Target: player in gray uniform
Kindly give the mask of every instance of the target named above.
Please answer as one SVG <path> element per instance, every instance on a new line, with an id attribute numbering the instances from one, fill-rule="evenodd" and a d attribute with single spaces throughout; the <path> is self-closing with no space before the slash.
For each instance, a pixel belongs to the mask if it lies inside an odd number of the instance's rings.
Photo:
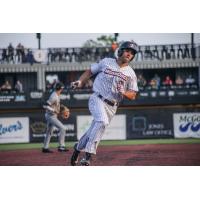
<path id="1" fill-rule="evenodd" d="M 60 113 L 60 95 L 64 88 L 64 85 L 60 82 L 55 85 L 55 91 L 53 92 L 52 93 L 46 103 L 46 104 L 42 107 L 46 109 L 45 117 L 47 121 L 47 126 L 46 135 L 44 141 L 44 145 L 42 151 L 44 153 L 53 153 L 53 151 L 49 150 L 49 145 L 51 137 L 52 136 L 54 127 L 57 127 L 59 130 L 59 142 L 58 151 L 61 152 L 65 152 L 69 150 L 65 147 L 65 135 L 66 129 L 64 125 L 58 120 L 58 116 Z"/>
<path id="2" fill-rule="evenodd" d="M 129 62 L 132 61 L 138 50 L 137 43 L 128 41 L 123 43 L 118 50 L 118 59 L 108 58 L 104 58 L 98 63 L 92 64 L 90 69 L 85 71 L 77 81 L 71 83 L 74 88 L 81 88 L 88 79 L 93 75 L 97 75 L 94 82 L 93 87 L 94 92 L 91 96 L 89 100 L 89 109 L 93 117 L 94 118 L 90 127 L 86 132 L 81 138 L 78 143 L 75 144 L 73 154 L 71 158 L 71 166 L 77 165 L 78 161 L 79 155 L 81 151 L 85 152 L 85 157 L 79 163 L 86 166 L 90 165 L 91 154 L 96 154 L 97 147 L 101 139 L 106 128 L 111 121 L 117 110 L 119 103 L 124 97 L 130 100 L 134 100 L 138 91 L 137 78 L 133 69 L 129 66 Z"/>

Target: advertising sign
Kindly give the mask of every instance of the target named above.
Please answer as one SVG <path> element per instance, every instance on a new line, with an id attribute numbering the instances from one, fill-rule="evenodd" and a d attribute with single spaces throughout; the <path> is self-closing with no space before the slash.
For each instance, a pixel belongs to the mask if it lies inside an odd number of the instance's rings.
<path id="1" fill-rule="evenodd" d="M 200 113 L 195 113 L 196 112 L 192 113 L 174 113 L 173 118 L 174 130 L 174 134 L 176 138 L 190 138 L 188 137 L 196 138 L 200 138 Z"/>
<path id="2" fill-rule="evenodd" d="M 47 123 L 43 115 L 35 114 L 37 115 L 31 115 L 30 118 L 30 141 L 33 142 L 43 142 L 46 133 Z M 76 121 L 74 116 L 70 116 L 70 118 L 66 120 L 64 120 L 60 119 L 66 128 L 66 132 L 65 135 L 66 141 L 73 140 L 77 139 L 76 138 L 76 125 L 75 121 Z M 51 139 L 51 142 L 58 142 L 59 131 L 58 128 L 54 127 L 53 132 Z"/>
<path id="3" fill-rule="evenodd" d="M 126 115 L 122 115 L 124 114 L 120 115 L 115 115 L 108 127 L 106 129 L 104 134 L 102 138 L 102 140 L 125 140 L 126 138 Z M 92 121 L 93 117 L 88 115 L 85 115 L 81 116 L 77 116 L 77 136 L 79 140 L 82 136 L 88 129 L 89 128 Z"/>
<path id="4" fill-rule="evenodd" d="M 28 143 L 29 141 L 29 118 L 27 117 L 11 117 L 9 118 L 0 118 L 0 143 Z"/>
<path id="5" fill-rule="evenodd" d="M 134 139 L 139 138 L 137 139 L 150 138 L 173 138 L 173 129 L 171 125 L 172 123 L 172 118 L 171 113 L 159 110 L 140 110 L 142 111 L 137 110 L 137 113 L 133 112 L 128 114 L 127 119 L 127 134 L 128 138 L 126 139 Z"/>
<path id="6" fill-rule="evenodd" d="M 8 103 L 21 102 L 26 102 L 26 95 L 24 94 L 15 94 L 11 95 L 13 94 L 2 95 L 1 93 L 0 98 L 0 102 Z"/>

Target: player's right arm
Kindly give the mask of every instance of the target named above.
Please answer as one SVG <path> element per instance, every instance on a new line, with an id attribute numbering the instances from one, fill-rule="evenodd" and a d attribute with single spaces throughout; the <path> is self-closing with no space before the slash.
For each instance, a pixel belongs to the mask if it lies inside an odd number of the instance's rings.
<path id="1" fill-rule="evenodd" d="M 91 78 L 92 74 L 91 69 L 86 70 L 81 76 L 80 75 L 79 82 L 80 80 L 82 85 L 80 86 L 82 86 Z"/>
<path id="2" fill-rule="evenodd" d="M 87 70 L 80 76 L 79 80 L 75 81 L 71 83 L 71 87 L 74 89 L 78 88 L 82 88 L 85 83 L 91 78 L 92 74 L 91 70 L 89 69 Z"/>
<path id="3" fill-rule="evenodd" d="M 57 113 L 55 108 L 53 108 L 53 104 L 55 103 L 55 96 L 52 94 L 49 98 L 45 103 L 43 106 L 43 108 L 51 112 L 52 113 L 54 113 L 59 114 Z"/>
<path id="4" fill-rule="evenodd" d="M 51 106 L 51 104 L 47 101 L 43 106 L 43 108 L 53 113 L 55 111 Z"/>
<path id="5" fill-rule="evenodd" d="M 75 88 L 79 88 L 83 87 L 84 84 L 90 79 L 92 75 L 99 73 L 101 70 L 101 62 L 97 63 L 95 63 L 91 64 L 91 65 L 90 69 L 86 70 L 80 77 L 79 80 L 76 81 L 71 83 L 71 87 L 75 89 Z"/>

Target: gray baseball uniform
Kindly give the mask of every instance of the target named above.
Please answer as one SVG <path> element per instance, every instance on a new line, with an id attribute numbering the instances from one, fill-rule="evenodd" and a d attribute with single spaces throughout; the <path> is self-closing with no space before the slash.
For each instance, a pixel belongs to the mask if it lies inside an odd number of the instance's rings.
<path id="1" fill-rule="evenodd" d="M 138 91 L 137 80 L 134 70 L 129 66 L 124 67 L 120 68 L 115 59 L 109 58 L 105 58 L 98 63 L 92 64 L 91 67 L 92 74 L 97 74 L 94 82 L 93 87 L 94 94 L 92 94 L 89 100 L 89 109 L 94 119 L 90 127 L 87 131 L 82 137 L 79 141 L 77 146 L 77 150 L 84 151 L 89 153 L 96 154 L 96 150 L 99 143 L 102 137 L 106 127 L 111 121 L 117 110 L 119 103 L 123 98 L 123 97 L 119 92 L 117 88 L 118 84 L 122 85 L 124 87 L 125 91 L 130 90 L 137 92 Z"/>
<path id="2" fill-rule="evenodd" d="M 58 128 L 59 130 L 59 146 L 65 147 L 65 133 L 66 129 L 64 125 L 58 120 L 57 115 L 59 114 L 60 110 L 60 98 L 55 91 L 50 96 L 48 100 L 47 101 L 47 105 L 44 106 L 44 107 L 46 110 L 45 117 L 47 121 L 47 126 L 46 135 L 44 141 L 44 148 L 47 149 L 48 149 L 51 137 L 53 133 L 53 130 L 54 126 Z"/>

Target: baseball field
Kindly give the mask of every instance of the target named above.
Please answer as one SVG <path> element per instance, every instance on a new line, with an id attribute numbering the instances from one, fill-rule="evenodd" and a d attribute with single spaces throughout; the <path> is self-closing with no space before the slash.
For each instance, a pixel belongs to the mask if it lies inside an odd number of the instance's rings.
<path id="1" fill-rule="evenodd" d="M 150 139 L 146 140 L 137 140 L 115 141 L 102 141 L 98 149 L 97 155 L 92 157 L 92 166 L 200 166 L 200 139 Z M 42 143 L 30 144 L 0 144 L 0 166 L 70 166 L 70 158 L 72 154 L 74 142 L 67 142 L 66 144 L 69 148 L 69 152 L 62 153 L 57 151 L 57 143 L 51 143 L 51 148 L 54 152 L 49 154 L 45 154 L 41 152 Z"/>

